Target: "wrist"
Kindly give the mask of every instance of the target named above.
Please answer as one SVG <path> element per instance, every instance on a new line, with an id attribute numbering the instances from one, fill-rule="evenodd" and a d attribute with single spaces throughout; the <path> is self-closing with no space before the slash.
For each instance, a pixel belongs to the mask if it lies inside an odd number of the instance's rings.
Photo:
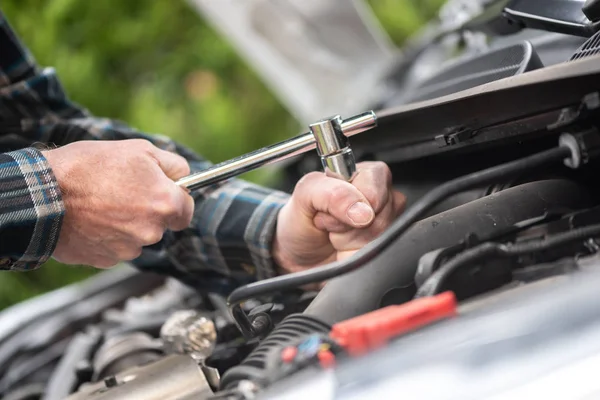
<path id="1" fill-rule="evenodd" d="M 285 208 L 285 205 L 279 212 L 277 216 L 276 220 L 271 248 L 271 253 L 274 265 L 274 269 L 277 275 L 282 275 L 286 274 L 290 272 L 286 266 L 288 264 L 287 257 L 286 258 L 282 247 L 280 238 L 281 216 Z"/>
<path id="2" fill-rule="evenodd" d="M 49 167 L 49 170 L 57 184 L 58 188 L 62 191 L 62 185 L 63 169 L 60 157 L 56 157 L 55 150 L 44 150 L 39 152 L 45 159 Z"/>
<path id="3" fill-rule="evenodd" d="M 289 265 L 288 257 L 285 256 L 285 253 L 282 248 L 280 240 L 279 241 L 277 230 L 273 238 L 272 248 L 272 252 L 271 250 L 274 265 L 274 269 L 277 275 L 284 275 L 291 272 Z"/>
<path id="4" fill-rule="evenodd" d="M 291 218 L 294 214 L 289 201 L 280 209 L 275 223 L 271 254 L 273 259 L 275 272 L 279 275 L 283 275 L 299 271 L 305 268 L 298 264 L 298 260 L 293 250 L 297 247 L 297 243 L 294 243 L 294 238 L 297 238 L 297 230 L 302 224 L 298 221 Z M 293 231 L 292 236 L 289 235 Z"/>
<path id="5" fill-rule="evenodd" d="M 61 194 L 65 209 L 68 211 L 71 206 L 74 188 L 78 187 L 76 183 L 76 175 L 72 172 L 76 172 L 77 158 L 73 152 L 67 150 L 66 146 L 61 148 L 49 149 L 41 151 L 42 156 L 45 158 L 58 188 Z"/>

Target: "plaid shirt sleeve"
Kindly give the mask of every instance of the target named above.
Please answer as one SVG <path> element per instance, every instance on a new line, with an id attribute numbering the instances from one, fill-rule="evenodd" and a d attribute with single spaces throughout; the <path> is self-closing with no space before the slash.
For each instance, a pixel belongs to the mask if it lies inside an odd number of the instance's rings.
<path id="1" fill-rule="evenodd" d="M 59 190 L 50 168 L 45 159 L 38 150 L 31 148 L 0 154 L 0 256 L 0 268 L 32 269 L 47 260 L 54 250 L 61 224 L 64 210 Z"/>
<path id="2" fill-rule="evenodd" d="M 118 121 L 93 116 L 86 110 L 68 99 L 54 70 L 50 68 L 39 68 L 27 50 L 19 41 L 0 11 L 0 152 L 0 269 L 34 269 L 49 258 L 57 242 L 64 210 L 59 188 L 45 159 L 36 148 L 40 144 L 61 145 L 80 140 L 121 140 L 135 138 L 145 138 L 160 148 L 178 153 L 187 159 L 193 172 L 199 171 L 211 165 L 207 160 L 164 136 L 140 132 Z M 197 207 L 191 225 L 182 232 L 167 232 L 160 244 L 148 248 L 137 262 L 139 267 L 174 276 L 192 285 L 219 291 L 254 280 L 275 276 L 275 270 L 270 251 L 278 212 L 288 198 L 288 194 L 267 189 L 241 180 L 233 179 L 193 193 Z M 158 257 L 168 258 L 171 263 L 152 262 Z"/>

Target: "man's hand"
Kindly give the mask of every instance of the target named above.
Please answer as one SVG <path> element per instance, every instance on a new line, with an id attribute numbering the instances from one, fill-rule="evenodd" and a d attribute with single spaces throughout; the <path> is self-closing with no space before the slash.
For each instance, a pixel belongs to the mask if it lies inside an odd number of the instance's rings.
<path id="1" fill-rule="evenodd" d="M 379 162 L 365 162 L 357 165 L 358 174 L 351 183 L 328 177 L 318 172 L 308 174 L 299 181 L 290 200 L 281 210 L 278 217 L 276 234 L 273 247 L 273 256 L 283 273 L 299 271 L 314 266 L 342 259 L 349 256 L 383 232 L 403 210 L 405 205 L 405 197 L 400 193 L 392 190 L 391 173 L 386 164 Z"/>
<path id="2" fill-rule="evenodd" d="M 194 201 L 186 191 L 176 185 L 174 181 L 190 173 L 188 163 L 180 156 L 159 149 L 141 138 L 121 141 L 82 141 L 44 152 L 60 186 L 66 210 L 64 221 L 53 257 L 59 261 L 68 264 L 81 264 L 104 268 L 111 267 L 120 261 L 131 260 L 140 256 L 143 246 L 151 245 L 160 241 L 166 229 L 183 230 L 190 224 L 194 209 Z"/>

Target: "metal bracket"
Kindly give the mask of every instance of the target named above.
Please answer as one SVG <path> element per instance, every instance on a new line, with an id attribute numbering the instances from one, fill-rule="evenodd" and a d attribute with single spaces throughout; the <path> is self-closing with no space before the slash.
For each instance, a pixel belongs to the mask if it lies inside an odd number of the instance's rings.
<path id="1" fill-rule="evenodd" d="M 475 136 L 475 131 L 471 129 L 464 127 L 456 127 L 458 128 L 453 128 L 447 133 L 442 134 L 435 137 L 435 141 L 438 145 L 438 147 L 444 147 L 458 144 L 470 139 Z"/>
<path id="2" fill-rule="evenodd" d="M 588 112 L 600 108 L 600 94 L 597 92 L 593 92 L 584 96 L 581 100 L 580 104 L 575 106 L 563 108 L 561 111 L 557 121 L 547 126 L 547 130 L 555 130 L 569 126 L 581 119 Z"/>

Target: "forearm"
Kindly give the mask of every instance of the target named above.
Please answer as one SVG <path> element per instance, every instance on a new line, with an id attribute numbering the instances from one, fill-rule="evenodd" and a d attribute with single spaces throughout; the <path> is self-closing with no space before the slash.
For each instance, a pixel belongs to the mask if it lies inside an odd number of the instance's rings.
<path id="1" fill-rule="evenodd" d="M 270 249 L 277 212 L 288 196 L 233 179 L 225 184 L 194 192 L 196 212 L 192 224 L 185 231 L 177 233 L 167 231 L 163 240 L 155 248 L 165 250 L 178 269 L 164 272 L 205 283 L 207 277 L 236 281 L 258 279 L 273 275 L 273 270 Z M 0 102 L 12 106 L 2 111 L 3 122 L 10 121 L 9 135 L 0 136 L 0 146 L 5 149 L 21 148 L 37 143 L 61 146 L 84 140 L 122 140 L 138 138 L 149 140 L 158 148 L 182 155 L 190 165 L 193 172 L 204 169 L 212 165 L 196 153 L 164 136 L 141 132 L 119 121 L 95 117 L 91 112 L 71 101 L 65 92 L 54 70 L 39 68 L 23 47 L 0 14 L 0 40 L 10 51 L 11 57 L 0 60 Z M 52 219 L 53 213 L 46 215 L 29 213 L 25 219 L 31 227 L 40 226 L 40 221 Z M 15 225 L 8 222 L 1 225 L 4 231 L 16 232 Z M 45 249 L 52 247 L 52 237 Z"/>
<path id="2" fill-rule="evenodd" d="M 175 233 L 167 231 L 163 240 L 144 253 L 151 254 L 153 249 L 164 249 L 177 270 L 157 271 L 170 274 L 197 286 L 206 284 L 214 289 L 216 280 L 228 285 L 273 276 L 274 267 L 270 252 L 277 212 L 287 199 L 287 195 L 234 179 L 227 182 L 193 192 L 196 210 L 193 222 L 189 228 L 182 232 Z M 141 138 L 148 140 L 159 148 L 182 155 L 189 163 L 193 173 L 207 168 L 212 164 L 189 149 L 176 143 L 167 137 L 140 132 L 118 121 L 90 116 L 87 112 L 74 118 L 46 122 L 42 131 L 45 136 L 43 142 L 60 146 L 82 140 L 123 140 Z"/>
<path id="3" fill-rule="evenodd" d="M 227 286 L 274 276 L 275 268 L 271 252 L 272 244 L 278 212 L 289 198 L 287 194 L 262 187 L 237 179 L 232 179 L 191 193 L 195 201 L 195 213 L 189 228 L 180 232 L 167 231 L 162 241 L 147 252 L 158 249 L 163 249 L 169 259 L 177 268 L 178 277 L 196 286 L 206 285 L 212 289 L 219 286 L 215 281 L 223 281 Z M 82 127 L 85 131 L 95 133 L 98 140 L 123 140 L 135 138 L 145 138 L 161 149 L 177 153 L 187 159 L 193 173 L 211 167 L 211 163 L 189 149 L 164 136 L 142 133 L 125 125 L 111 120 L 89 117 L 85 119 L 77 119 L 69 122 Z M 169 269 L 168 273 L 175 273 Z"/>
<path id="4" fill-rule="evenodd" d="M 257 279 L 262 279 L 276 275 L 271 253 L 271 248 L 278 211 L 288 199 L 288 195 L 236 179 L 232 179 L 191 193 L 195 201 L 195 213 L 189 228 L 179 232 L 166 231 L 162 242 L 146 250 L 144 256 L 162 248 L 177 270 L 156 271 L 173 275 L 197 287 L 206 285 L 212 289 L 219 286 L 218 281 L 228 286 Z M 66 137 L 68 132 L 80 131 L 86 139 L 107 140 L 123 140 L 137 138 L 147 139 L 159 148 L 182 155 L 188 162 L 193 173 L 211 167 L 211 163 L 189 149 L 164 136 L 143 133 L 118 122 L 89 116 L 85 118 L 78 118 L 56 124 L 52 129 L 52 137 L 57 139 Z M 147 267 L 146 264 L 139 263 L 140 268 L 156 270 L 159 266 Z"/>
<path id="5" fill-rule="evenodd" d="M 63 217 L 65 211 L 58 185 L 46 160 L 39 151 L 33 148 L 28 148 L 22 150 L 0 154 L 0 269 L 9 270 L 29 270 L 37 268 L 50 257 L 57 243 Z"/>

